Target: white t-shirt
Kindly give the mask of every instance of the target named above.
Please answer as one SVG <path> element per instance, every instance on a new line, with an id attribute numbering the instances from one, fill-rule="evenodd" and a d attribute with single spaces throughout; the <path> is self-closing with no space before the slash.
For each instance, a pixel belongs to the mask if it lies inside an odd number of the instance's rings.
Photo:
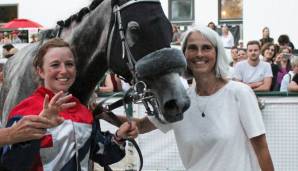
<path id="1" fill-rule="evenodd" d="M 268 62 L 261 61 L 255 66 L 250 65 L 248 62 L 248 60 L 244 60 L 244 61 L 237 62 L 235 66 L 234 74 L 233 78 L 240 80 L 245 83 L 252 83 L 262 81 L 267 77 L 273 77 L 271 66 Z"/>
<path id="2" fill-rule="evenodd" d="M 295 74 L 293 71 L 289 71 L 288 74 L 284 75 L 282 80 L 281 83 L 280 91 L 283 92 L 288 92 L 288 86 L 291 81 L 293 78 Z"/>
<path id="3" fill-rule="evenodd" d="M 253 149 L 249 139 L 261 135 L 265 133 L 264 125 L 255 94 L 248 86 L 242 83 L 233 81 L 229 81 L 226 85 L 214 94 L 210 96 L 198 96 L 195 91 L 195 87 L 191 87 L 188 91 L 191 101 L 191 106 L 184 114 L 184 120 L 167 125 L 159 123 L 153 116 L 149 118 L 161 131 L 166 132 L 173 129 L 182 161 L 187 171 L 255 171 L 260 170 L 256 155 Z M 205 117 L 201 116 L 204 111 Z"/>
<path id="4" fill-rule="evenodd" d="M 225 48 L 230 48 L 234 46 L 234 38 L 231 32 L 229 32 L 227 36 L 223 36 L 223 34 L 221 37 L 223 45 Z"/>

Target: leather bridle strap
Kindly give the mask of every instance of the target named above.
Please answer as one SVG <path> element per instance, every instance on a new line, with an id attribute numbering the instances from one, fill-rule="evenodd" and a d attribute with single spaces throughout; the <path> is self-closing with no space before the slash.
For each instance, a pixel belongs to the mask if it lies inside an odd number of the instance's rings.
<path id="1" fill-rule="evenodd" d="M 142 2 L 151 2 L 160 3 L 160 0 L 132 0 L 130 1 L 129 1 L 126 3 L 120 6 L 119 5 L 119 10 L 121 10 L 133 4 L 139 3 Z"/>

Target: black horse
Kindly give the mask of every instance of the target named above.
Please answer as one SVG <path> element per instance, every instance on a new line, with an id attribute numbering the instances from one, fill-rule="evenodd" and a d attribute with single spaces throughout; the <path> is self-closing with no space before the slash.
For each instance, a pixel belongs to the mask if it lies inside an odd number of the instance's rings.
<path id="1" fill-rule="evenodd" d="M 188 107 L 190 103 L 189 99 L 179 79 L 178 72 L 181 72 L 185 67 L 185 60 L 179 52 L 169 48 L 172 36 L 171 25 L 164 14 L 160 3 L 156 0 L 94 0 L 89 7 L 84 8 L 78 13 L 72 16 L 67 20 L 59 22 L 55 29 L 47 30 L 41 34 L 41 41 L 29 45 L 21 50 L 14 56 L 9 59 L 4 68 L 5 79 L 1 94 L 2 121 L 6 121 L 7 116 L 12 107 L 28 96 L 35 90 L 38 85 L 36 81 L 36 75 L 32 66 L 32 61 L 38 49 L 47 39 L 59 36 L 71 44 L 74 48 L 78 58 L 77 65 L 77 79 L 69 91 L 75 96 L 84 104 L 87 104 L 96 85 L 100 79 L 108 69 L 121 76 L 128 81 L 133 83 L 136 79 L 144 81 L 157 97 L 158 106 L 166 121 L 174 122 L 182 119 L 183 113 Z M 146 55 L 146 60 L 139 64 L 134 65 L 138 61 Z M 155 70 L 153 74 L 147 73 L 151 70 Z M 136 70 L 136 66 L 140 69 Z"/>

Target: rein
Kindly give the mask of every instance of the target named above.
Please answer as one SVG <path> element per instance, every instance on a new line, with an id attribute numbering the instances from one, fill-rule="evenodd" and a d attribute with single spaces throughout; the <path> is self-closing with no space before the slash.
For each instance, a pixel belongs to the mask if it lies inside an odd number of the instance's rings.
<path id="1" fill-rule="evenodd" d="M 129 46 L 125 37 L 122 21 L 121 14 L 121 10 L 131 5 L 138 3 L 150 2 L 151 3 L 160 3 L 160 0 L 131 0 L 120 6 L 117 4 L 113 6 L 113 11 L 115 19 L 114 23 L 111 30 L 111 33 L 108 39 L 107 56 L 107 64 L 110 69 L 110 61 L 113 36 L 115 31 L 116 25 L 118 23 L 118 27 L 121 44 L 122 50 L 122 59 L 125 60 L 125 56 L 127 56 L 127 61 L 126 65 L 127 65 L 131 73 L 133 78 L 131 83 L 133 84 L 133 88 L 129 89 L 129 94 L 125 94 L 131 99 L 130 104 L 132 102 L 136 104 L 143 103 L 148 115 L 154 116 L 162 123 L 166 123 L 164 118 L 160 118 L 161 112 L 159 109 L 159 105 L 155 93 L 149 89 L 148 90 L 145 82 L 139 80 L 136 70 L 135 66 L 137 62 L 135 58 L 132 54 L 130 50 Z M 130 119 L 131 117 L 126 113 L 127 118 Z M 123 105 L 125 108 L 125 101 Z M 119 107 L 122 105 L 118 106 Z M 108 109 L 111 110 L 113 109 Z"/>

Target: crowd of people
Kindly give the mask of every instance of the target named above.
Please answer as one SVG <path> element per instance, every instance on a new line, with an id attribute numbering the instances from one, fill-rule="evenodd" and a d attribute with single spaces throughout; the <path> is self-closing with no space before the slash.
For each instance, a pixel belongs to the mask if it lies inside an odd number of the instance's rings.
<path id="1" fill-rule="evenodd" d="M 296 66 L 295 57 L 293 53 L 295 49 L 294 44 L 290 40 L 289 36 L 285 34 L 280 35 L 275 43 L 273 38 L 270 35 L 270 31 L 268 27 L 264 27 L 262 30 L 262 37 L 258 40 L 249 40 L 245 48 L 244 42 L 240 40 L 235 44 L 233 34 L 229 30 L 229 26 L 225 24 L 219 29 L 213 22 L 209 22 L 207 26 L 208 27 L 218 33 L 225 48 L 230 50 L 231 61 L 229 71 L 227 78 L 243 82 L 249 85 L 254 91 L 278 91 L 285 92 L 297 90 L 297 83 L 293 79 L 296 74 L 295 70 Z M 181 40 L 184 35 L 181 31 L 177 31 L 177 25 L 173 25 L 173 33 L 178 32 Z M 176 39 L 174 44 L 179 44 Z"/>
<path id="2" fill-rule="evenodd" d="M 296 73 L 295 70 L 297 62 L 296 56 L 293 54 L 294 46 L 287 35 L 281 35 L 278 39 L 278 44 L 274 44 L 274 39 L 269 36 L 269 30 L 266 26 L 263 30 L 263 36 L 260 40 L 256 40 L 248 41 L 247 45 L 245 49 L 234 47 L 231 48 L 231 56 L 233 61 L 231 66 L 230 73 L 230 77 L 231 79 L 243 82 L 251 87 L 254 91 L 278 91 L 285 92 L 298 90 L 292 87 L 298 84 L 293 79 Z"/>

